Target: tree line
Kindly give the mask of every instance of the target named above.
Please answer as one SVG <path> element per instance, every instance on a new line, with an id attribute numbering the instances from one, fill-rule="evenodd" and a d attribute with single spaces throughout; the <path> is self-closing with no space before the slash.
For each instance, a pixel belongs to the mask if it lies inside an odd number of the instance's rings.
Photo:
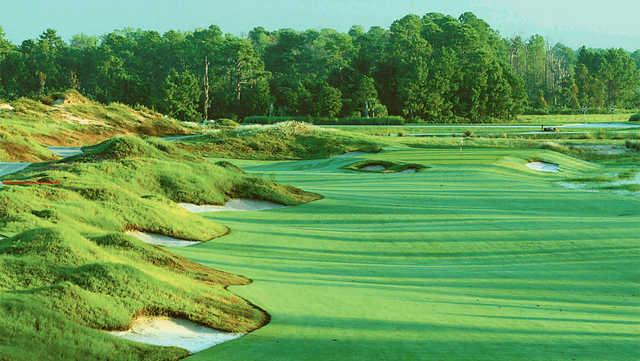
<path id="1" fill-rule="evenodd" d="M 184 120 L 227 117 L 242 118 L 250 115 L 336 117 L 382 117 L 393 115 L 428 121 L 484 121 L 494 119 L 509 119 L 524 112 L 597 112 L 640 107 L 640 51 L 631 53 L 621 49 L 572 49 L 561 44 L 551 45 L 541 36 L 505 38 L 472 13 L 465 13 L 458 18 L 430 12 L 424 16 L 408 15 L 394 22 L 389 28 L 373 27 L 367 30 L 355 25 L 346 33 L 330 29 L 299 31 L 288 29 L 269 31 L 258 26 L 246 36 L 227 35 L 215 26 L 190 32 L 172 31 L 161 34 L 155 31 L 124 29 L 101 36 L 76 35 L 67 43 L 51 28 L 35 39 L 12 45 L 0 28 L 0 98 L 12 99 L 23 96 L 37 96 L 72 88 L 99 101 L 144 105 Z"/>

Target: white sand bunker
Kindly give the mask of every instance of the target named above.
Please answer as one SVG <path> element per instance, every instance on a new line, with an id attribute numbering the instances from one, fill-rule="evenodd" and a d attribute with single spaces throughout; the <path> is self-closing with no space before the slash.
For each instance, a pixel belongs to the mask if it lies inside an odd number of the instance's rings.
<path id="1" fill-rule="evenodd" d="M 28 167 L 31 163 L 27 163 L 7 162 L 0 162 L 0 176 L 2 176 L 18 172 Z"/>
<path id="2" fill-rule="evenodd" d="M 11 104 L 5 103 L 0 103 L 0 110 L 11 111 L 15 111 L 15 109 Z"/>
<path id="3" fill-rule="evenodd" d="M 47 148 L 51 151 L 56 155 L 63 158 L 66 158 L 81 154 L 83 153 L 81 147 L 65 147 L 55 146 L 51 146 Z"/>
<path id="4" fill-rule="evenodd" d="M 555 173 L 559 172 L 560 168 L 561 167 L 557 164 L 545 162 L 535 161 L 537 162 L 531 162 L 527 163 L 527 167 L 534 170 L 542 172 Z"/>
<path id="5" fill-rule="evenodd" d="M 379 165 L 372 165 L 361 168 L 361 170 L 373 172 L 383 171 L 387 169 L 383 166 Z"/>
<path id="6" fill-rule="evenodd" d="M 230 333 L 219 331 L 214 329 L 199 325 L 190 321 L 172 318 L 154 317 L 146 317 L 137 319 L 129 330 L 125 331 L 113 331 L 109 333 L 115 336 L 121 337 L 129 340 L 159 346 L 172 346 L 181 348 L 193 353 L 201 351 L 214 346 L 240 337 L 244 335 L 240 333 Z"/>
<path id="7" fill-rule="evenodd" d="M 159 246 L 170 247 L 187 247 L 199 244 L 200 242 L 183 240 L 167 236 L 157 234 L 135 231 L 130 231 L 125 233 L 136 238 L 146 243 Z"/>
<path id="8" fill-rule="evenodd" d="M 417 173 L 417 170 L 414 168 L 409 168 L 407 169 L 406 169 L 400 172 L 401 173 L 406 174 L 410 174 Z"/>
<path id="9" fill-rule="evenodd" d="M 232 199 L 223 206 L 211 205 L 198 205 L 187 203 L 179 203 L 180 206 L 190 212 L 195 213 L 223 212 L 224 211 L 259 211 L 282 208 L 286 206 L 267 201 L 244 199 Z"/>

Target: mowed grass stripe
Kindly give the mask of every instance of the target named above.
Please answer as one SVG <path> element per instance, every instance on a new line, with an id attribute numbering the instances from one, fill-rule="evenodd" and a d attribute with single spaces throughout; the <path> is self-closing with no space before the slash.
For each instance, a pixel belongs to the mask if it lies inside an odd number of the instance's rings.
<path id="1" fill-rule="evenodd" d="M 246 170 L 273 173 L 277 179 L 325 195 L 323 200 L 295 208 L 243 214 L 216 214 L 211 217 L 233 229 L 231 234 L 219 240 L 179 252 L 199 262 L 253 278 L 254 284 L 233 290 L 272 313 L 272 324 L 246 337 L 193 356 L 192 360 L 505 360 L 640 360 L 637 344 L 640 339 L 640 237 L 640 206 L 637 198 L 609 193 L 593 193 L 561 189 L 556 183 L 562 176 L 537 174 L 520 167 L 531 155 L 524 150 L 495 149 L 464 151 L 453 149 L 405 149 L 364 156 L 368 158 L 420 163 L 434 167 L 418 174 L 364 174 L 339 170 L 344 161 L 320 160 L 317 173 L 310 162 L 242 162 Z M 571 158 L 544 151 L 573 173 L 597 168 Z M 502 166 L 502 159 L 515 159 L 516 166 Z"/>

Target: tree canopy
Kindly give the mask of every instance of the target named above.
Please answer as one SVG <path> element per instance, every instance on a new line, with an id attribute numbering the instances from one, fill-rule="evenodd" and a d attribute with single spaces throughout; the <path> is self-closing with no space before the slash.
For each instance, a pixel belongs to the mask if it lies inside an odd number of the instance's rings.
<path id="1" fill-rule="evenodd" d="M 271 31 L 258 26 L 245 37 L 224 34 L 216 25 L 188 32 L 172 31 L 161 34 L 155 31 L 123 29 L 98 37 L 79 34 L 66 43 L 53 29 L 46 30 L 40 37 L 15 45 L 9 42 L 0 28 L 0 99 L 43 95 L 50 92 L 73 88 L 99 101 L 144 105 L 186 120 L 199 120 L 204 116 L 205 97 L 210 117 L 242 118 L 249 115 L 343 117 L 371 117 L 395 115 L 428 121 L 483 121 L 497 118 L 509 119 L 523 112 L 556 112 L 607 111 L 617 108 L 636 108 L 640 106 L 640 50 L 632 53 L 622 49 L 572 49 L 561 44 L 550 45 L 542 36 L 505 38 L 472 13 L 466 13 L 457 18 L 438 13 L 430 13 L 423 16 L 409 15 L 395 21 L 389 28 L 373 27 L 367 30 L 355 25 L 346 34 L 332 29 L 299 31 L 288 29 Z M 204 95 L 205 62 L 209 63 L 208 73 L 208 94 Z"/>

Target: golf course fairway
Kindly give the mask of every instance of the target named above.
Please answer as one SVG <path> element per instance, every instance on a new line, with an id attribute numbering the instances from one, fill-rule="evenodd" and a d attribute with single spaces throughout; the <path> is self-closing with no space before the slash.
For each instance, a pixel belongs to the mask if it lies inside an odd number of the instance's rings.
<path id="1" fill-rule="evenodd" d="M 307 161 L 233 161 L 247 171 L 274 175 L 276 180 L 324 195 L 325 199 L 296 207 L 259 212 L 224 212 L 204 215 L 231 228 L 230 235 L 191 248 L 173 249 L 179 254 L 209 266 L 251 278 L 253 284 L 229 289 L 271 313 L 270 324 L 244 337 L 195 354 L 189 360 L 257 361 L 262 360 L 303 360 L 564 361 L 638 361 L 640 357 L 640 200 L 638 196 L 564 189 L 558 184 L 563 178 L 600 167 L 558 153 L 527 149 L 398 148 L 378 154 Z M 342 168 L 363 158 L 421 164 L 430 168 L 416 174 L 388 174 L 353 172 Z M 527 161 L 542 160 L 560 165 L 560 173 L 540 173 L 526 167 Z"/>

